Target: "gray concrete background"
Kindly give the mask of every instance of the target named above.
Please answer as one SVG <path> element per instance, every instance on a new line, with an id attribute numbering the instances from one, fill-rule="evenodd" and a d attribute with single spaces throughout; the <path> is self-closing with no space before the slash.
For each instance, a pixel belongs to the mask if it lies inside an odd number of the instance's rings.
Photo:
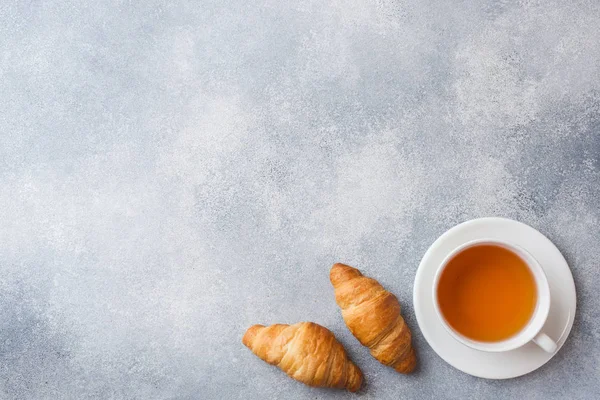
<path id="1" fill-rule="evenodd" d="M 600 3 L 596 1 L 258 1 L 8 1 L 0 3 L 0 399 L 183 399 L 348 398 L 349 393 L 304 387 L 258 359 L 240 343 L 245 329 L 255 323 L 313 321 L 331 328 L 366 375 L 367 387 L 355 398 L 498 399 L 600 398 Z M 529 223 L 552 239 L 570 262 L 578 292 L 578 311 L 571 337 L 557 356 L 543 368 L 523 378 L 491 382 L 465 375 L 443 362 L 426 343 L 416 324 L 411 301 L 415 269 L 428 246 L 450 226 L 480 216 L 503 216 Z M 399 297 L 413 333 L 421 367 L 413 376 L 401 376 L 375 362 L 348 332 L 333 299 L 327 271 L 338 260 L 368 271 Z"/>

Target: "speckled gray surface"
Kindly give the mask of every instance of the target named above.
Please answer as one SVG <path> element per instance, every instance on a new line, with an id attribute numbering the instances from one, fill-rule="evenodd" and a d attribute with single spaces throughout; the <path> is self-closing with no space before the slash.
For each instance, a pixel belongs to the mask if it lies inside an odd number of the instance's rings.
<path id="1" fill-rule="evenodd" d="M 183 399 L 348 398 L 348 393 L 304 387 L 258 359 L 240 343 L 244 330 L 252 324 L 311 320 L 331 328 L 366 374 L 367 386 L 356 398 L 494 398 L 499 399 L 600 398 L 600 3 L 596 1 L 317 1 L 289 2 L 261 1 L 94 1 L 9 1 L 0 6 L 0 399 Z M 552 239 L 570 262 L 578 291 L 578 312 L 570 339 L 556 357 L 535 373 L 510 381 L 488 381 L 468 376 L 447 365 L 432 351 L 417 328 L 411 302 L 416 266 L 427 248 L 444 230 L 467 219 L 490 215 L 510 217 L 532 225 Z M 335 260 L 355 265 L 378 279 L 400 298 L 418 350 L 420 367 L 413 376 L 401 376 L 375 362 L 348 332 L 333 299 L 327 271 Z"/>

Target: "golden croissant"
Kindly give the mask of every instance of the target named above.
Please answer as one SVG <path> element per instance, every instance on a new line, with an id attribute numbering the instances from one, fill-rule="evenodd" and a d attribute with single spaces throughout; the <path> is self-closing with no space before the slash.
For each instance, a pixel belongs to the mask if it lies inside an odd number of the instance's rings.
<path id="1" fill-rule="evenodd" d="M 329 330 L 315 323 L 309 322 L 301 322 L 293 325 L 277 324 L 266 327 L 262 325 L 254 325 L 247 330 L 242 341 L 255 354 L 263 360 L 270 364 L 275 365 L 285 372 L 290 377 L 310 386 L 318 387 L 345 388 L 352 392 L 358 391 L 362 383 L 363 375 L 359 368 L 349 360 L 343 347 Z"/>
<path id="2" fill-rule="evenodd" d="M 385 290 L 376 280 L 362 275 L 360 271 L 347 265 L 338 263 L 333 265 L 330 272 L 330 280 L 334 287 L 336 302 L 341 309 L 343 318 L 350 331 L 362 344 L 370 349 L 371 355 L 383 364 L 391 367 L 401 373 L 408 373 L 413 371 L 416 365 L 416 359 L 415 352 L 411 344 L 411 333 L 400 313 L 401 307 L 396 297 L 391 293 Z"/>

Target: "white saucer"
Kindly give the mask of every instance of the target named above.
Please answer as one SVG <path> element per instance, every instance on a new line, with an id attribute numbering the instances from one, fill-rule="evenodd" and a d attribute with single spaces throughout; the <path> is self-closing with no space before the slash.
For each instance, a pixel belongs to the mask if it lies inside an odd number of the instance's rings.
<path id="1" fill-rule="evenodd" d="M 549 316 L 542 331 L 552 338 L 558 344 L 557 353 L 567 338 L 572 327 L 576 308 L 576 297 L 574 281 L 567 262 L 554 244 L 542 234 L 533 228 L 520 222 L 502 218 L 482 218 L 465 222 L 451 229 L 438 238 L 428 250 L 421 261 L 416 275 L 414 289 L 414 308 L 419 326 L 426 340 L 440 357 L 459 370 L 474 376 L 491 379 L 505 379 L 520 376 L 536 370 L 552 358 L 556 352 L 552 354 L 546 352 L 533 343 L 529 343 L 518 349 L 502 353 L 489 353 L 472 349 L 455 340 L 442 325 L 434 309 L 432 294 L 432 287 L 435 274 L 443 259 L 454 249 L 462 244 L 475 239 L 484 238 L 507 240 L 529 251 L 538 261 L 546 273 L 550 288 L 551 303 Z"/>

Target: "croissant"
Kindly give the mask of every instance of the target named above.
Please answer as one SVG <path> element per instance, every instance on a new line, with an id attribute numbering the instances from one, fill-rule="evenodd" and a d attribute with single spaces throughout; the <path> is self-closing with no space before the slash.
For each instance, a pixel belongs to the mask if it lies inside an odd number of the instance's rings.
<path id="1" fill-rule="evenodd" d="M 330 272 L 330 280 L 334 287 L 336 302 L 341 309 L 343 318 L 350 331 L 362 344 L 370 349 L 370 354 L 381 363 L 391 367 L 401 373 L 409 373 L 413 371 L 416 365 L 416 359 L 415 352 L 411 344 L 411 333 L 400 313 L 401 307 L 396 297 L 391 293 L 385 290 L 376 280 L 362 275 L 360 271 L 347 265 L 338 263 L 333 265 Z"/>
<path id="2" fill-rule="evenodd" d="M 362 383 L 363 375 L 359 368 L 349 360 L 343 347 L 337 340 L 331 331 L 315 323 L 309 322 L 301 322 L 293 325 L 277 324 L 266 327 L 262 325 L 254 325 L 247 330 L 242 340 L 243 344 L 260 358 L 270 364 L 275 365 L 285 372 L 290 377 L 310 386 L 318 387 L 345 388 L 352 392 L 358 391 Z"/>

